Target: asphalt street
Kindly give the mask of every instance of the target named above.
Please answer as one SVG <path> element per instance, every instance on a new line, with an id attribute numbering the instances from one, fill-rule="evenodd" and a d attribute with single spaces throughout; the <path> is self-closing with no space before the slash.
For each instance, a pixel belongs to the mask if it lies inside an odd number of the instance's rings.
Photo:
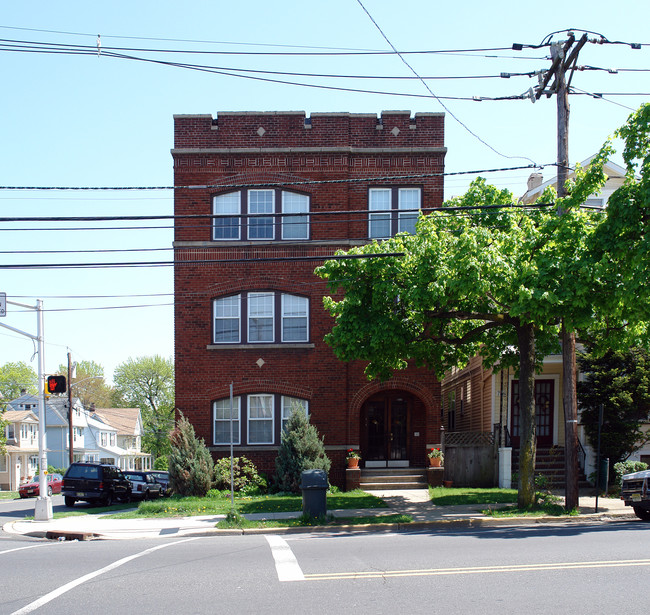
<path id="1" fill-rule="evenodd" d="M 386 531 L 372 534 L 339 532 L 287 535 L 254 535 L 56 542 L 20 536 L 4 537 L 0 545 L 0 566 L 3 572 L 0 614 L 47 613 L 221 613 L 485 613 L 497 610 L 501 613 L 646 613 L 644 589 L 650 568 L 650 524 L 625 520 L 612 523 L 581 523 L 479 528 L 441 527 L 418 531 Z M 0 517 L 13 514 L 6 510 L 7 502 L 0 502 Z M 13 502 L 18 512 L 26 507 L 20 502 Z"/>

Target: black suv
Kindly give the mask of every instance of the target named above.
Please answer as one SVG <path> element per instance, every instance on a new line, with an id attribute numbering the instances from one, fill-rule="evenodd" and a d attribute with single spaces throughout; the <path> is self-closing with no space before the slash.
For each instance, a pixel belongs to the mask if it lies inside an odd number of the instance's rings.
<path id="1" fill-rule="evenodd" d="M 77 500 L 109 506 L 116 500 L 130 501 L 132 485 L 126 478 L 120 469 L 113 465 L 97 463 L 86 463 L 78 462 L 70 465 L 63 478 L 62 494 L 64 495 L 66 506 L 72 507 Z"/>

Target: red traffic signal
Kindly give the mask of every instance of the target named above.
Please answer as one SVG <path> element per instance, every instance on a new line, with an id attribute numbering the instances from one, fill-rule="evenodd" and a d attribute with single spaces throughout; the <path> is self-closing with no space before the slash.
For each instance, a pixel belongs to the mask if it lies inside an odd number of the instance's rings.
<path id="1" fill-rule="evenodd" d="M 46 385 L 46 392 L 51 394 L 52 393 L 65 393 L 67 389 L 66 388 L 66 377 L 59 375 L 52 375 L 47 378 Z"/>

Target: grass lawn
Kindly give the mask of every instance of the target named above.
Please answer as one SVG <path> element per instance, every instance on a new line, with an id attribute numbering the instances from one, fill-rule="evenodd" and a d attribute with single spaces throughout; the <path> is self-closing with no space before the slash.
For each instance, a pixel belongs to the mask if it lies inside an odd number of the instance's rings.
<path id="1" fill-rule="evenodd" d="M 508 504 L 517 502 L 517 489 L 489 488 L 461 488 L 430 487 L 429 490 L 432 503 L 438 506 L 447 506 L 467 504 L 485 505 L 488 504 Z"/>
<path id="2" fill-rule="evenodd" d="M 335 518 L 331 517 L 324 518 L 312 519 L 301 517 L 296 519 L 276 520 L 253 521 L 242 518 L 230 521 L 226 519 L 215 524 L 218 529 L 276 528 L 297 527 L 324 526 L 334 527 L 345 525 L 364 525 L 388 523 L 392 524 L 399 523 L 404 524 L 411 523 L 412 519 L 410 516 L 401 514 L 393 514 L 382 516 L 346 517 Z"/>
<path id="3" fill-rule="evenodd" d="M 227 514 L 231 508 L 230 497 L 222 495 L 216 498 L 184 497 L 173 497 L 140 503 L 137 510 L 112 515 L 111 518 L 169 517 L 220 514 Z M 293 512 L 302 510 L 302 495 L 290 495 L 277 494 L 258 496 L 235 496 L 235 508 L 240 514 Z M 342 509 L 379 508 L 386 506 L 383 500 L 362 491 L 357 490 L 351 492 L 327 494 L 327 506 L 329 510 Z"/>
<path id="4" fill-rule="evenodd" d="M 0 500 L 8 500 L 17 499 L 20 497 L 19 496 L 18 492 L 14 491 L 0 491 Z"/>

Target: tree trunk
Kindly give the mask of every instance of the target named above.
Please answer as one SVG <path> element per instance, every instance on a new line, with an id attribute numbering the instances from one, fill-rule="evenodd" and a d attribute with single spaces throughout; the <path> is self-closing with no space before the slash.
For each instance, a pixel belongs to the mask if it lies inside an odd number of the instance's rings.
<path id="1" fill-rule="evenodd" d="M 519 326 L 517 330 L 519 344 L 520 360 L 519 387 L 520 443 L 519 465 L 518 508 L 529 508 L 535 504 L 535 484 L 534 479 L 536 451 L 536 433 L 534 387 L 535 357 L 535 337 L 533 324 Z"/>

